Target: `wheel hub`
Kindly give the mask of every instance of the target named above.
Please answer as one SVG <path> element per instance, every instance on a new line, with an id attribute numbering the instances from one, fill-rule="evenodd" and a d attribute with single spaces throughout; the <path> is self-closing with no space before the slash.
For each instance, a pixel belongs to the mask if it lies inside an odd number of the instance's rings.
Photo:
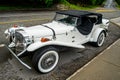
<path id="1" fill-rule="evenodd" d="M 42 64 L 41 65 L 44 69 L 48 69 L 54 65 L 56 59 L 54 55 L 50 55 L 43 58 L 45 59 L 42 60 Z"/>
<path id="2" fill-rule="evenodd" d="M 46 60 L 46 64 L 49 65 L 53 64 L 54 63 L 54 59 L 53 58 L 49 58 Z"/>

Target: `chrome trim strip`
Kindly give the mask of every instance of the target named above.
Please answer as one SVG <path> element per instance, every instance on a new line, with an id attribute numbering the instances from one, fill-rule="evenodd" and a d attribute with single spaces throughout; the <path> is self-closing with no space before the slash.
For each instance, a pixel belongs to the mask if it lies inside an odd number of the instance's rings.
<path id="1" fill-rule="evenodd" d="M 27 49 L 24 49 L 23 51 L 18 54 L 17 55 L 18 58 L 20 56 L 27 51 Z"/>
<path id="2" fill-rule="evenodd" d="M 42 25 L 41 23 L 41 26 L 43 26 L 52 30 L 53 34 L 53 39 L 56 39 L 56 35 L 55 30 L 51 28 L 46 25 Z"/>
<path id="3" fill-rule="evenodd" d="M 18 57 L 10 48 L 5 45 L 7 48 L 18 61 L 27 68 L 30 69 L 32 69 L 30 66 L 25 63 L 20 59 Z"/>

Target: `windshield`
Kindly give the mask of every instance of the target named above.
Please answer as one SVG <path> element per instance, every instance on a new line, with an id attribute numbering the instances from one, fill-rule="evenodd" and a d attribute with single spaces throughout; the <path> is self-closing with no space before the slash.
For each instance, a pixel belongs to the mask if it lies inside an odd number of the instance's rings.
<path id="1" fill-rule="evenodd" d="M 55 16 L 54 20 L 68 25 L 76 26 L 77 18 L 78 17 L 74 17 L 69 15 L 60 14 L 56 14 L 56 18 Z"/>

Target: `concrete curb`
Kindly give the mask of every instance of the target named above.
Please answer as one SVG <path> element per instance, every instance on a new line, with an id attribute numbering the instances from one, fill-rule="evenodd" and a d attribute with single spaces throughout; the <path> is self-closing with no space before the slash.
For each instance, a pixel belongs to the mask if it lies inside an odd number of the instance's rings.
<path id="1" fill-rule="evenodd" d="M 120 26 L 120 25 L 117 24 L 111 21 L 110 22 L 112 23 L 116 25 L 116 26 Z"/>
<path id="2" fill-rule="evenodd" d="M 116 25 L 120 28 L 120 17 L 112 19 L 111 18 L 110 22 Z"/>

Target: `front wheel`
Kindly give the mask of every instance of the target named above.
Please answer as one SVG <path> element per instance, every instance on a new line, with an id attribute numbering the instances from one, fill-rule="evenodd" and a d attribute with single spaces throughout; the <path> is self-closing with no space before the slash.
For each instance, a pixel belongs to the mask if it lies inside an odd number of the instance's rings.
<path id="1" fill-rule="evenodd" d="M 93 44 L 98 47 L 102 46 L 105 40 L 105 33 L 102 31 L 99 35 L 97 40 L 98 41 Z"/>
<path id="2" fill-rule="evenodd" d="M 33 57 L 33 60 L 32 60 L 34 67 L 38 72 L 47 73 L 53 70 L 56 66 L 58 62 L 59 58 L 59 56 L 57 50 L 53 47 L 47 47 L 49 48 L 45 48 L 41 50 L 38 50 Z"/>

